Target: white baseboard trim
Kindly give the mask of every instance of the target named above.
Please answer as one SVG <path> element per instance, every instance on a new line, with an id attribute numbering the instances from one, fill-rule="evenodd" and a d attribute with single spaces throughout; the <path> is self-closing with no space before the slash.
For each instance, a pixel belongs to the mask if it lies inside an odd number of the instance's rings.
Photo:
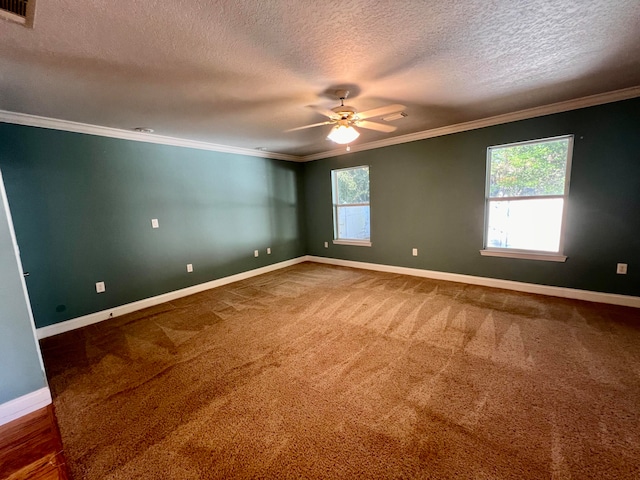
<path id="1" fill-rule="evenodd" d="M 582 290 L 570 288 L 535 284 L 522 282 L 452 273 L 370 263 L 315 256 L 307 256 L 308 261 L 327 264 L 392 273 L 402 274 L 421 277 L 504 289 L 551 296 L 624 306 L 640 308 L 640 297 Z"/>
<path id="2" fill-rule="evenodd" d="M 225 285 L 307 261 L 307 255 L 229 276 L 145 299 L 72 319 L 37 329 L 38 339 L 42 339 L 126 314 L 210 289 Z"/>
<path id="3" fill-rule="evenodd" d="M 44 387 L 40 389 L 0 405 L 0 426 L 8 423 L 30 413 L 31 413 L 52 403 L 52 399 L 50 391 L 48 387 Z"/>
<path id="4" fill-rule="evenodd" d="M 186 296 L 249 278 L 308 261 L 319 263 L 414 276 L 504 289 L 601 303 L 640 308 L 640 297 L 582 290 L 483 277 L 405 267 L 378 264 L 307 255 L 204 283 L 105 310 L 37 329 L 38 340 L 89 325 Z"/>

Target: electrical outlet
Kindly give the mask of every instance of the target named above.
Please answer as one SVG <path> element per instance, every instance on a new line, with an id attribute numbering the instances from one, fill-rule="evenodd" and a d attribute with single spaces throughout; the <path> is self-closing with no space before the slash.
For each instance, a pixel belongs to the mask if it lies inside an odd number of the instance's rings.
<path id="1" fill-rule="evenodd" d="M 158 219 L 151 219 L 152 228 L 157 229 L 155 228 L 159 228 L 159 223 Z"/>
<path id="2" fill-rule="evenodd" d="M 192 271 L 193 273 L 193 265 L 191 264 L 187 264 L 186 268 L 187 272 L 191 273 Z"/>
<path id="3" fill-rule="evenodd" d="M 269 256 L 271 253 L 271 248 L 267 248 L 267 249 L 266 251 Z"/>
<path id="4" fill-rule="evenodd" d="M 413 248 L 412 251 L 412 255 L 414 256 L 418 256 L 418 250 L 417 248 Z"/>
<path id="5" fill-rule="evenodd" d="M 618 263 L 616 273 L 619 274 L 627 274 L 627 264 L 623 263 Z"/>
<path id="6" fill-rule="evenodd" d="M 324 242 L 324 248 L 328 248 L 328 242 Z"/>
<path id="7" fill-rule="evenodd" d="M 97 282 L 95 285 L 97 294 L 98 293 L 102 293 L 105 292 L 106 288 L 105 286 L 105 282 Z"/>
<path id="8" fill-rule="evenodd" d="M 259 255 L 259 250 L 254 250 L 254 257 L 258 257 Z"/>

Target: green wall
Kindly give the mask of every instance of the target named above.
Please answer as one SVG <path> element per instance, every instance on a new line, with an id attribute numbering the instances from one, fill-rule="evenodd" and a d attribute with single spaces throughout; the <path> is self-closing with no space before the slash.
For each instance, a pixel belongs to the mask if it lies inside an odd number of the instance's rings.
<path id="1" fill-rule="evenodd" d="M 40 327 L 304 255 L 305 249 L 302 198 L 302 165 L 298 163 L 116 139 L 0 123 L 0 162 L 25 271 L 30 273 L 27 283 L 36 325 Z M 97 295 L 94 284 L 99 281 L 106 282 L 106 292 Z M 160 229 L 151 229 L 151 218 L 159 219 Z M 187 262 L 194 265 L 194 273 L 186 273 Z M 258 259 L 252 254 L 255 249 L 261 250 Z M 266 247 L 272 248 L 272 255 L 266 255 Z"/>
<path id="2" fill-rule="evenodd" d="M 307 254 L 597 291 L 640 296 L 640 98 L 302 164 L 260 158 L 145 143 L 0 123 L 0 164 L 21 255 L 36 325 L 41 327 Z M 574 133 L 575 137 L 565 244 L 566 264 L 482 256 L 486 151 L 487 146 Z M 0 404 L 46 386 L 22 288 L 5 209 L 0 212 L 0 349 L 3 363 L 0 372 Z M 370 166 L 372 247 L 332 245 L 331 169 L 365 164 Z M 615 275 L 617 262 L 629 263 L 628 275 Z M 95 292 L 95 281 L 106 281 L 107 291 L 100 295 Z M 151 229 L 151 218 L 159 218 L 160 229 Z M 195 272 L 187 274 L 186 263 L 194 264 Z M 411 248 L 419 248 L 420 256 L 412 257 Z"/>
<path id="3" fill-rule="evenodd" d="M 307 233 L 307 252 L 312 255 L 367 262 L 622 294 L 640 296 L 640 105 L 640 98 L 625 101 L 362 152 L 307 163 L 304 168 Z M 554 136 L 575 134 L 565 245 L 566 263 L 561 263 L 480 256 L 483 244 L 486 150 L 488 146 Z M 371 216 L 371 247 L 332 245 L 331 169 L 370 164 Z M 629 264 L 628 275 L 616 275 L 617 262 Z M 413 257 L 410 250 L 419 248 L 419 257 Z M 324 241 L 329 241 L 329 249 L 323 248 Z"/>
<path id="4" fill-rule="evenodd" d="M 22 284 L 20 267 L 17 260 L 10 229 L 9 219 L 2 198 L 2 176 L 0 175 L 0 356 L 1 360 L 0 377 L 0 405 L 4 403 L 37 390 L 46 386 L 27 303 Z"/>
<path id="5" fill-rule="evenodd" d="M 41 327 L 307 254 L 605 292 L 640 296 L 640 134 L 640 99 L 635 99 L 301 164 L 289 162 L 6 124 L 0 124 L 0 162 L 25 270 L 30 272 L 27 282 L 36 325 Z M 486 151 L 487 146 L 564 134 L 575 134 L 566 237 L 566 264 L 482 256 Z M 332 245 L 331 169 L 370 164 L 372 247 Z M 617 262 L 629 263 L 628 275 L 615 275 Z M 104 281 L 108 290 L 101 295 L 95 292 L 95 282 Z M 151 229 L 151 218 L 159 218 L 160 229 Z M 195 272 L 187 274 L 186 263 L 194 264 Z M 413 247 L 420 249 L 418 258 L 410 255 Z M 261 250 L 258 258 L 252 257 L 255 249 Z"/>

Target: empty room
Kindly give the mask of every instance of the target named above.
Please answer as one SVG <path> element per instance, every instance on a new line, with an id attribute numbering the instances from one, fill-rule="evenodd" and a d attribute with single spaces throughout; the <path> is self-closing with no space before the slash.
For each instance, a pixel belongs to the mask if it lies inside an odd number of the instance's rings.
<path id="1" fill-rule="evenodd" d="M 0 0 L 0 479 L 170 479 L 289 478 L 544 479 L 640 479 L 640 3 L 636 0 L 447 2 L 242 0 L 126 2 L 47 0 Z"/>

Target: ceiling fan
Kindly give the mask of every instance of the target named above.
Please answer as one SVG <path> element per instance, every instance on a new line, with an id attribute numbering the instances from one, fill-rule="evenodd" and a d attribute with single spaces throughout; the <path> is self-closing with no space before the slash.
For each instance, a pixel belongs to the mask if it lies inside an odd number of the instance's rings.
<path id="1" fill-rule="evenodd" d="M 327 138 L 339 144 L 348 144 L 355 140 L 360 134 L 353 126 L 388 133 L 395 131 L 398 127 L 370 121 L 365 119 L 398 113 L 407 107 L 403 105 L 397 104 L 390 105 L 369 110 L 362 112 L 357 112 L 354 107 L 344 105 L 344 100 L 349 96 L 349 91 L 345 90 L 340 90 L 335 93 L 340 98 L 341 105 L 330 109 L 314 106 L 310 107 L 329 118 L 329 120 L 287 130 L 286 132 L 295 131 L 320 126 L 334 124 Z"/>

